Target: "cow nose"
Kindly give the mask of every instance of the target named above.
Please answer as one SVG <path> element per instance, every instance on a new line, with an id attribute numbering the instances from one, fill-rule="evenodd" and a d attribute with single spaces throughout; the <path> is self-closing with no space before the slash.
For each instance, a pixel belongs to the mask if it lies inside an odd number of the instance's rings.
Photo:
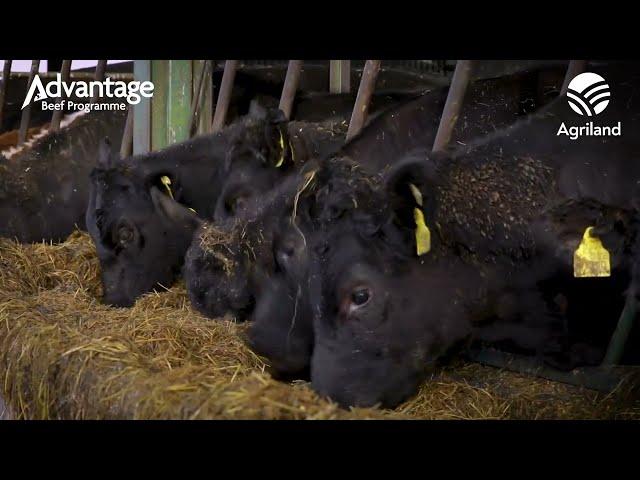
<path id="1" fill-rule="evenodd" d="M 116 307 L 129 307 L 133 306 L 134 302 L 133 298 L 128 296 L 116 293 L 106 293 L 103 297 L 103 302 L 104 304 Z"/>

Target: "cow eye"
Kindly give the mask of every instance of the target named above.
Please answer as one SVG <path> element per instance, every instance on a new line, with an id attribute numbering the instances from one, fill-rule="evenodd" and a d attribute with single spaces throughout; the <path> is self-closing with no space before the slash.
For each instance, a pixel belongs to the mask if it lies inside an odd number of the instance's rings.
<path id="1" fill-rule="evenodd" d="M 364 305 L 368 303 L 371 297 L 371 290 L 365 287 L 360 287 L 353 290 L 351 294 L 351 300 L 352 304 L 359 307 Z"/>
<path id="2" fill-rule="evenodd" d="M 118 243 L 123 246 L 129 243 L 133 240 L 134 236 L 133 229 L 127 225 L 123 225 L 118 228 L 117 239 L 118 237 Z"/>
<path id="3" fill-rule="evenodd" d="M 225 204 L 227 212 L 231 215 L 235 215 L 244 210 L 248 204 L 248 200 L 247 196 L 243 195 L 239 195 L 234 197 L 228 198 Z"/>
<path id="4" fill-rule="evenodd" d="M 247 197 L 243 196 L 242 196 L 235 199 L 234 206 L 235 211 L 239 211 L 244 210 L 248 202 Z"/>

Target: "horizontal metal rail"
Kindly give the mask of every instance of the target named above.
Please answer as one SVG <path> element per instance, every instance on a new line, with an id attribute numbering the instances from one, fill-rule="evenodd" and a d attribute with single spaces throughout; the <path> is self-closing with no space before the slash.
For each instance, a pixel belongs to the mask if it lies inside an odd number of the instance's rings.
<path id="1" fill-rule="evenodd" d="M 467 353 L 467 357 L 475 362 L 519 373 L 525 375 L 531 375 L 562 383 L 580 386 L 609 394 L 628 378 L 640 375 L 640 367 L 621 367 L 611 366 L 583 367 L 568 371 L 561 371 L 542 364 L 531 358 L 491 349 L 479 349 Z"/>
<path id="2" fill-rule="evenodd" d="M 87 72 L 79 72 L 71 72 L 70 77 L 71 80 L 95 80 L 95 73 Z M 115 81 L 121 80 L 122 81 L 134 81 L 134 75 L 130 73 L 109 73 L 108 76 Z M 55 79 L 59 72 L 42 72 L 37 75 L 43 79 Z M 27 72 L 12 72 L 10 76 L 12 78 L 28 78 L 30 74 Z"/>

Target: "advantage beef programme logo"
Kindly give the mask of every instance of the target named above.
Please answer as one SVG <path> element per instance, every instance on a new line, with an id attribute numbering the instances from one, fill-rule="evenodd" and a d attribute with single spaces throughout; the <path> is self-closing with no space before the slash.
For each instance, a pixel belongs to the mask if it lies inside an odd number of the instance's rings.
<path id="1" fill-rule="evenodd" d="M 611 98 L 610 88 L 605 79 L 600 75 L 590 72 L 585 72 L 574 77 L 569 84 L 567 91 L 567 100 L 569 105 L 572 110 L 582 116 L 595 117 L 604 111 L 608 105 Z M 621 122 L 614 126 L 606 125 L 595 125 L 593 121 L 589 121 L 583 126 L 567 126 L 563 121 L 557 133 L 557 136 L 564 135 L 568 136 L 571 140 L 575 140 L 583 136 L 621 136 L 622 132 L 622 126 Z"/>
<path id="2" fill-rule="evenodd" d="M 100 110 L 127 110 L 127 104 L 136 105 L 141 101 L 142 97 L 149 98 L 153 97 L 154 84 L 150 81 L 133 81 L 129 82 L 115 81 L 108 77 L 103 81 L 75 81 L 67 82 L 61 80 L 61 74 L 57 73 L 56 79 L 44 85 L 39 75 L 36 75 L 28 90 L 26 97 L 21 109 L 33 102 L 42 101 L 42 110 L 63 110 L 67 109 L 79 111 Z M 122 102 L 91 103 L 90 99 L 95 96 L 99 98 L 122 99 Z M 87 98 L 87 102 L 83 103 L 67 100 L 72 97 Z M 66 99 L 59 100 L 63 93 Z"/>

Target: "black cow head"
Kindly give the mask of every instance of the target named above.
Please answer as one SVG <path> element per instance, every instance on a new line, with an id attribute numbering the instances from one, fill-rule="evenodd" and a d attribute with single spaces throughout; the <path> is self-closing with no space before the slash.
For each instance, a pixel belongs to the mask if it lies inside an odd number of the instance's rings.
<path id="1" fill-rule="evenodd" d="M 282 139 L 280 126 L 282 114 L 275 110 L 265 110 L 254 102 L 250 115 L 229 126 L 217 134 L 199 137 L 145 156 L 122 160 L 110 156 L 106 147 L 102 149 L 96 167 L 93 172 L 89 207 L 86 217 L 88 227 L 100 255 L 106 302 L 120 306 L 130 306 L 138 296 L 160 285 L 169 287 L 180 273 L 191 238 L 199 223 L 197 215 L 173 200 L 193 206 L 203 218 L 210 218 L 218 208 L 221 222 L 241 213 L 247 201 L 253 198 L 251 188 L 257 192 L 272 180 L 268 172 L 274 169 L 280 155 L 286 155 L 287 138 Z M 263 166 L 270 162 L 275 163 L 270 169 Z M 217 204 L 222 191 L 225 199 Z"/>
<path id="2" fill-rule="evenodd" d="M 395 166 L 386 176 L 359 175 L 352 165 L 338 159 L 322 178 L 315 195 L 312 258 L 310 276 L 310 294 L 313 310 L 315 343 L 311 364 L 311 378 L 314 389 L 344 405 L 368 406 L 379 403 L 384 406 L 394 406 L 413 392 L 430 364 L 446 349 L 469 333 L 469 324 L 464 313 L 465 305 L 459 300 L 460 292 L 476 283 L 478 277 L 459 261 L 442 261 L 442 252 L 431 223 L 434 197 L 431 193 L 438 182 L 437 161 L 421 156 Z M 416 208 L 424 214 L 425 224 L 433 234 L 429 251 L 425 253 L 424 237 L 416 236 Z"/>
<path id="3" fill-rule="evenodd" d="M 308 297 L 304 283 L 307 279 L 306 257 L 305 221 L 308 217 L 305 198 L 299 198 L 307 184 L 309 170 L 293 172 L 263 196 L 248 199 L 244 211 L 225 221 L 203 224 L 197 232 L 185 259 L 185 278 L 191 301 L 196 308 L 206 315 L 215 318 L 231 312 L 240 320 L 251 319 L 252 323 L 248 331 L 248 340 L 255 350 L 269 359 L 275 374 L 294 374 L 308 367 L 312 343 L 311 324 Z"/>
<path id="4" fill-rule="evenodd" d="M 239 132 L 231 142 L 231 146 L 225 160 L 225 181 L 214 212 L 214 220 L 222 222 L 240 215 L 246 211 L 251 202 L 276 185 L 279 179 L 288 172 L 293 164 L 292 159 L 293 154 L 289 140 L 287 129 L 287 121 L 282 111 L 274 109 L 266 109 L 254 100 L 245 123 L 247 127 Z"/>
<path id="5" fill-rule="evenodd" d="M 159 287 L 169 287 L 179 273 L 183 260 L 183 256 L 199 223 L 197 216 L 190 210 L 183 208 L 171 199 L 162 179 L 165 172 L 141 169 L 111 156 L 108 139 L 101 148 L 96 168 L 91 175 L 91 189 L 86 221 L 89 232 L 96 246 L 101 265 L 105 303 L 120 306 L 130 306 L 139 295 Z"/>

